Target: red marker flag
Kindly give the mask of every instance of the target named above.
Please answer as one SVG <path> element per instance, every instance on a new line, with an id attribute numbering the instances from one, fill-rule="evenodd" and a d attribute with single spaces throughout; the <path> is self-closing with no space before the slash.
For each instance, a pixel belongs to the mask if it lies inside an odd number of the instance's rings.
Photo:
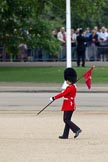
<path id="1" fill-rule="evenodd" d="M 89 90 L 91 88 L 92 78 L 92 70 L 93 70 L 95 66 L 92 66 L 87 72 L 83 74 L 83 76 L 85 80 L 85 82 Z"/>

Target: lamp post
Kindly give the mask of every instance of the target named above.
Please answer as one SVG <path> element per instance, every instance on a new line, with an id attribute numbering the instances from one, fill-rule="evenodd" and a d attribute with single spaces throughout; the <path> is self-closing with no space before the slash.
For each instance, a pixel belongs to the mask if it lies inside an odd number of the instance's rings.
<path id="1" fill-rule="evenodd" d="M 71 67 L 72 66 L 71 63 L 72 58 L 71 57 L 71 17 L 70 4 L 70 0 L 66 0 L 66 61 L 67 67 Z"/>
<path id="2" fill-rule="evenodd" d="M 66 64 L 67 68 L 72 66 L 72 62 L 71 59 L 72 61 L 71 54 L 71 13 L 70 9 L 71 11 L 70 7 L 71 5 L 70 4 L 70 0 L 66 0 Z M 64 89 L 68 86 L 67 85 L 65 80 L 62 86 L 62 89 Z"/>

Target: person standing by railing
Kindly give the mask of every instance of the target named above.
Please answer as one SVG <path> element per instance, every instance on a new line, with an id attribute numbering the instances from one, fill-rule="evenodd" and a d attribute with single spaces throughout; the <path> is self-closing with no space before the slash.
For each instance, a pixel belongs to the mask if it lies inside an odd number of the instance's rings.
<path id="1" fill-rule="evenodd" d="M 77 37 L 77 65 L 79 68 L 80 65 L 81 60 L 82 62 L 82 67 L 85 67 L 85 56 L 86 44 L 87 38 L 83 35 L 83 31 L 81 28 L 79 31 L 79 35 Z"/>
<path id="2" fill-rule="evenodd" d="M 58 31 L 57 38 L 61 43 L 61 48 L 60 53 L 58 57 L 59 60 L 62 61 L 66 60 L 66 34 L 64 26 L 63 28 L 62 26 L 59 33 Z"/>
<path id="3" fill-rule="evenodd" d="M 101 57 L 103 57 L 106 53 L 107 55 L 108 49 L 108 34 L 107 29 L 103 26 L 101 29 L 101 31 L 98 35 L 99 48 L 98 52 L 98 56 L 101 61 Z"/>
<path id="4" fill-rule="evenodd" d="M 91 60 L 97 61 L 97 51 L 98 39 L 98 35 L 96 30 L 92 30 L 92 32 L 90 36 L 89 35 L 90 45 L 90 49 L 89 54 L 90 60 Z"/>

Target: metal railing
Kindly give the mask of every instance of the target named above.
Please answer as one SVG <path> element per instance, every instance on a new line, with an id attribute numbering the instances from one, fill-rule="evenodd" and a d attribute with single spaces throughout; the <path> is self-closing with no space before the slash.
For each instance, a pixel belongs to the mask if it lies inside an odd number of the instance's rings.
<path id="1" fill-rule="evenodd" d="M 29 49 L 24 53 L 17 54 L 15 55 L 14 53 L 14 55 L 7 53 L 4 47 L 0 47 L 0 62 L 30 62 L 47 61 L 65 61 L 66 59 L 66 54 L 64 50 L 64 54 L 62 49 L 60 49 L 56 55 L 57 56 L 54 56 L 45 51 L 46 50 L 40 49 Z M 95 48 L 97 49 L 93 52 L 91 51 L 94 50 L 89 47 L 86 47 L 85 57 L 86 61 L 108 61 L 108 46 L 102 47 L 100 46 Z M 72 48 L 72 60 L 75 61 L 77 60 L 77 55 L 76 48 Z"/>

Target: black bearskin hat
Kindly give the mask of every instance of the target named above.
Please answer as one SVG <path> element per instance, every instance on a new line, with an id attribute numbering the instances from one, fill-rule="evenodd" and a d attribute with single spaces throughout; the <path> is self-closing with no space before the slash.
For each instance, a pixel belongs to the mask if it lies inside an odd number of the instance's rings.
<path id="1" fill-rule="evenodd" d="M 76 71 L 72 68 L 66 68 L 64 71 L 64 79 L 69 81 L 74 84 L 77 80 L 77 75 Z"/>

